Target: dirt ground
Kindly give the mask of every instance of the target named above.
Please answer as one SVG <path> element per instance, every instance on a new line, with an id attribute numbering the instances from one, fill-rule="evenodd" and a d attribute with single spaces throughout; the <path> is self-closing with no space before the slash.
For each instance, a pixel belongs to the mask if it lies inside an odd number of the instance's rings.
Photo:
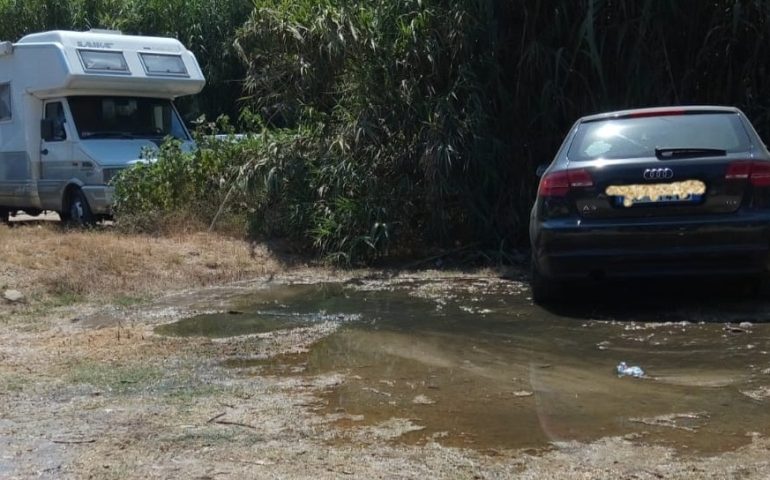
<path id="1" fill-rule="evenodd" d="M 744 448 L 714 456 L 685 456 L 662 446 L 640 445 L 629 438 L 605 438 L 592 443 L 556 443 L 543 450 L 480 450 L 447 447 L 438 442 L 410 445 L 398 441 L 403 433 L 417 428 L 409 418 L 393 418 L 374 427 L 354 427 L 357 419 L 344 412 L 328 413 L 323 409 L 323 393 L 347 380 L 342 372 L 308 377 L 273 375 L 237 376 L 222 366 L 220 360 L 237 352 L 263 358 L 300 352 L 338 328 L 330 322 L 269 333 L 222 339 L 163 337 L 153 332 L 156 326 L 221 307 L 241 292 L 271 283 L 316 282 L 376 276 L 378 272 L 343 272 L 304 266 L 286 267 L 261 246 L 205 234 L 163 238 L 119 235 L 110 230 L 67 231 L 46 222 L 0 228 L 0 293 L 16 289 L 24 298 L 13 302 L 0 298 L 0 478 L 188 478 L 207 479 L 230 478 L 570 478 L 654 479 L 667 478 L 770 478 L 770 440 L 756 434 Z M 421 272 L 402 275 L 452 279 L 452 272 Z M 480 278 L 499 277 L 496 271 L 482 271 L 469 274 Z M 341 431 L 340 424 L 352 425 L 356 435 Z"/>

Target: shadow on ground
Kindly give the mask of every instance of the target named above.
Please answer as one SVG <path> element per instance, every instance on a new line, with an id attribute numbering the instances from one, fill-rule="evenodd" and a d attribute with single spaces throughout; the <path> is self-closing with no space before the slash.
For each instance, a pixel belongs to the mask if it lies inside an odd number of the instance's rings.
<path id="1" fill-rule="evenodd" d="M 728 277 L 705 277 L 701 278 L 610 280 L 595 281 L 591 280 L 567 285 L 558 301 L 542 306 L 550 313 L 564 317 L 601 319 L 623 321 L 635 321 L 641 317 L 663 321 L 690 321 L 719 322 L 732 321 L 737 317 L 745 317 L 745 321 L 760 322 L 770 322 L 770 289 L 758 286 L 752 279 Z"/>

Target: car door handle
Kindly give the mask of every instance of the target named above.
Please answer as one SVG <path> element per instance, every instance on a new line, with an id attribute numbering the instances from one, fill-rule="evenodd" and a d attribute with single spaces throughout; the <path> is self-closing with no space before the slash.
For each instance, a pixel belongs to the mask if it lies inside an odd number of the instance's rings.
<path id="1" fill-rule="evenodd" d="M 48 149 L 44 149 L 39 152 L 43 155 L 48 155 L 49 152 Z"/>

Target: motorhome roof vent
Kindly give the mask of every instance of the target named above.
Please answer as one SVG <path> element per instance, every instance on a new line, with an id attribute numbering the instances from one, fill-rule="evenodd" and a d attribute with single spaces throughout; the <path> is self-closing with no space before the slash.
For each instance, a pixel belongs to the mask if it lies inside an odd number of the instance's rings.
<path id="1" fill-rule="evenodd" d="M 109 34 L 122 35 L 122 31 L 118 30 L 107 29 L 91 28 L 89 31 L 89 33 L 105 34 Z"/>

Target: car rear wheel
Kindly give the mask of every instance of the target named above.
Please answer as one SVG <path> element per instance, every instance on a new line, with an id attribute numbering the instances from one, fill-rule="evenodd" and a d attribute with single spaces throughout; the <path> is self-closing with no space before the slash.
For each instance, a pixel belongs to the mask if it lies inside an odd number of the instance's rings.
<path id="1" fill-rule="evenodd" d="M 547 277 L 542 274 L 539 269 L 536 262 L 533 258 L 531 262 L 531 274 L 530 283 L 533 302 L 540 305 L 551 303 L 560 298 L 562 292 L 560 282 Z"/>

